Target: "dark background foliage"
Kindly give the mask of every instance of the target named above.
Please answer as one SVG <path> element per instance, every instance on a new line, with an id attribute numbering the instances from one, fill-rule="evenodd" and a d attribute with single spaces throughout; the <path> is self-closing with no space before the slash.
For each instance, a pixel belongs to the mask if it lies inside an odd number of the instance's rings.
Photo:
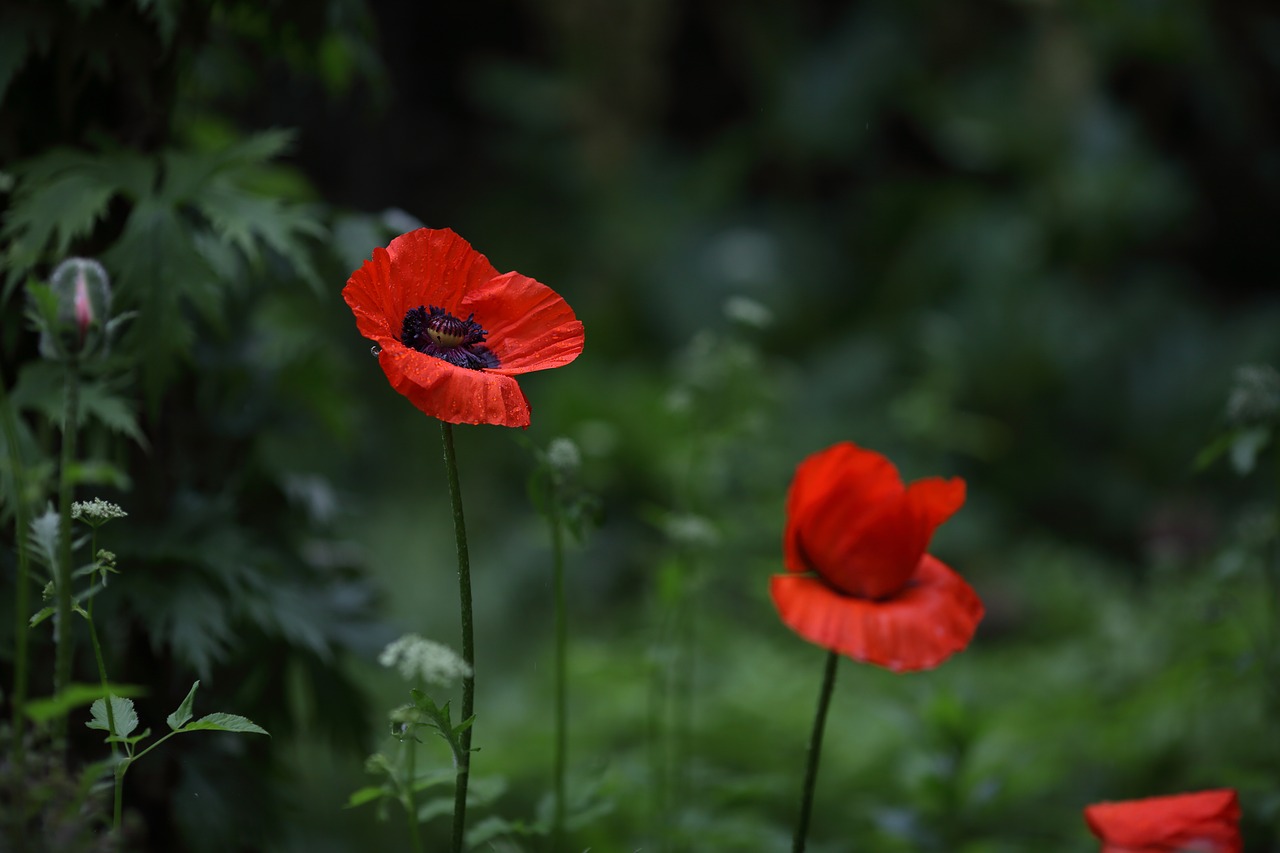
<path id="1" fill-rule="evenodd" d="M 105 533 L 125 572 L 101 599 L 113 674 L 151 687 L 140 708 L 159 719 L 201 678 L 201 703 L 250 716 L 274 733 L 270 745 L 210 737 L 130 773 L 129 803 L 146 822 L 149 849 L 363 849 L 374 831 L 398 845 L 398 824 L 372 829 L 373 811 L 339 811 L 403 686 L 374 671 L 376 650 L 404 629 L 454 643 L 452 548 L 434 427 L 388 388 L 338 295 L 348 273 L 378 245 L 418 223 L 456 229 L 496 263 L 552 284 L 586 323 L 588 348 L 575 365 L 521 382 L 535 407 L 530 443 L 572 435 L 606 519 L 573 556 L 575 774 L 604 809 L 574 840 L 591 849 L 781 849 L 788 834 L 821 656 L 778 625 L 763 590 L 778 565 L 783 493 L 798 459 L 846 438 L 889 453 L 909 477 L 959 473 L 969 482 L 970 502 L 934 545 L 980 589 L 989 614 L 972 649 L 931 675 L 895 677 L 845 664 L 831 722 L 814 849 L 978 851 L 1091 849 L 1078 812 L 1088 802 L 1226 785 L 1242 790 L 1251 851 L 1280 844 L 1277 753 L 1263 745 L 1280 707 L 1263 686 L 1278 670 L 1261 566 L 1272 535 L 1251 522 L 1275 510 L 1275 478 L 1192 464 L 1219 432 L 1235 367 L 1278 360 L 1271 235 L 1280 212 L 1280 11 L 1268 2 L 682 3 L 660 0 L 459 3 L 16 0 L 0 8 L 0 169 L 5 180 L 2 378 L 22 416 L 30 459 L 56 454 L 59 381 L 38 365 L 20 286 L 71 253 L 100 257 L 113 275 L 119 308 L 139 311 L 101 389 L 112 405 L 86 421 L 86 456 L 102 465 L 80 492 L 119 500 L 132 514 Z M 480 753 L 476 769 L 510 785 L 492 810 L 514 820 L 531 815 L 547 786 L 547 542 L 521 486 L 533 465 L 522 443 L 500 429 L 466 429 L 458 435 L 478 573 Z"/>

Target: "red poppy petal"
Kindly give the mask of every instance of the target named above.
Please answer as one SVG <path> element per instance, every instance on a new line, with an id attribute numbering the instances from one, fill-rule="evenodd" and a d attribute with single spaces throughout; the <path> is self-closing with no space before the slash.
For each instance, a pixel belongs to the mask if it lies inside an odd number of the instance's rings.
<path id="1" fill-rule="evenodd" d="M 526 428 L 530 422 L 530 409 L 527 399 L 514 378 L 489 371 L 460 368 L 432 356 L 420 353 L 394 342 L 380 353 L 379 361 L 393 387 L 427 415 L 452 423 L 487 424 Z"/>
<path id="2" fill-rule="evenodd" d="M 395 310 L 392 304 L 396 301 L 391 292 L 390 254 L 379 246 L 373 250 L 372 259 L 353 272 L 343 290 L 343 297 L 355 316 L 358 329 L 364 337 L 380 342 L 396 337 L 396 330 L 392 324 Z M 402 311 L 399 315 L 401 322 L 403 317 Z"/>
<path id="3" fill-rule="evenodd" d="M 477 320 L 488 332 L 486 343 L 501 363 L 492 372 L 516 374 L 562 366 L 574 360 L 582 351 L 584 343 L 583 327 L 566 301 L 546 285 L 514 271 L 497 277 L 482 287 L 464 296 L 459 310 L 468 314 L 474 312 Z"/>
<path id="4" fill-rule="evenodd" d="M 844 493 L 838 492 L 813 509 L 801 528 L 800 541 L 805 554 L 813 561 L 815 569 L 827 583 L 848 594 L 877 599 L 893 596 L 905 587 L 915 573 L 926 548 L 931 531 L 907 503 L 905 495 L 895 495 L 865 509 L 846 503 Z"/>
<path id="5" fill-rule="evenodd" d="M 913 482 L 906 488 L 907 502 L 915 513 L 919 515 L 927 527 L 930 539 L 934 530 L 953 515 L 964 504 L 966 496 L 966 485 L 963 479 L 957 477 L 948 479 L 933 477 Z"/>
<path id="6" fill-rule="evenodd" d="M 892 599 L 876 601 L 843 595 L 816 578 L 793 575 L 775 575 L 771 580 L 771 595 L 784 623 L 808 641 L 858 660 L 900 672 L 931 669 L 968 645 L 984 612 L 980 598 L 960 576 L 930 555 L 923 555 L 912 584 Z"/>
<path id="7" fill-rule="evenodd" d="M 390 259 L 389 279 L 387 280 L 389 319 L 398 325 L 409 310 L 421 306 L 438 306 L 451 313 L 466 317 L 463 305 L 467 293 L 484 287 L 499 275 L 487 258 L 472 248 L 471 244 L 450 229 L 430 229 L 422 228 L 402 235 L 392 240 L 387 249 Z"/>
<path id="8" fill-rule="evenodd" d="M 1237 824 L 1241 815 L 1236 792 L 1230 789 L 1215 789 L 1206 791 L 1127 801 L 1098 803 L 1085 808 L 1084 817 L 1092 832 L 1104 842 L 1103 850 L 1143 853 L 1149 850 L 1153 853 L 1184 848 L 1202 853 L 1240 853 L 1243 847 Z"/>
<path id="9" fill-rule="evenodd" d="M 840 493 L 845 510 L 855 514 L 885 498 L 903 492 L 903 486 L 897 470 L 887 458 L 880 454 L 861 448 L 850 442 L 842 442 L 808 457 L 798 466 L 788 494 L 786 510 L 787 522 L 784 537 L 784 564 L 790 572 L 808 572 L 816 568 L 800 543 L 800 530 L 814 508 L 823 504 L 835 493 Z"/>

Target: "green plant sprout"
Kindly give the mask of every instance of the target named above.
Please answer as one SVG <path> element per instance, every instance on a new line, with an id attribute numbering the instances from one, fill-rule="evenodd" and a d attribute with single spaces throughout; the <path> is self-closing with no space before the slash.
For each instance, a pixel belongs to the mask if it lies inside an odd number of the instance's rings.
<path id="1" fill-rule="evenodd" d="M 151 735 L 150 727 L 134 735 L 140 721 L 132 700 L 112 695 L 108 695 L 109 702 L 99 697 L 90 708 L 91 720 L 85 724 L 88 728 L 108 732 L 107 743 L 123 746 L 124 757 L 114 763 L 115 792 L 114 797 L 113 830 L 119 834 L 122 814 L 122 784 L 129 767 L 175 735 L 197 731 L 219 731 L 270 735 L 267 731 L 246 718 L 238 715 L 216 712 L 194 720 L 192 709 L 196 692 L 200 683 L 197 679 L 177 709 L 165 719 L 170 731 L 146 748 L 138 751 L 138 744 Z"/>

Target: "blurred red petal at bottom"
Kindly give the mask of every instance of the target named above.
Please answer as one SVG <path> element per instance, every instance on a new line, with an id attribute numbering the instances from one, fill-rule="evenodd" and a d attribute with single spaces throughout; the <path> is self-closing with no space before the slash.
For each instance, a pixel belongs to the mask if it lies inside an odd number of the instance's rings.
<path id="1" fill-rule="evenodd" d="M 772 576 L 770 593 L 783 621 L 804 639 L 838 653 L 897 672 L 932 669 L 968 645 L 984 612 L 982 602 L 966 581 L 936 558 L 925 554 L 906 588 L 890 598 L 876 600 L 843 594 L 817 577 L 792 574 Z"/>
<path id="2" fill-rule="evenodd" d="M 1241 853 L 1243 845 L 1238 826 L 1241 813 L 1236 792 L 1231 789 L 1215 789 L 1206 791 L 1125 801 L 1097 803 L 1084 808 L 1084 817 L 1091 830 L 1103 843 L 1100 853 Z"/>

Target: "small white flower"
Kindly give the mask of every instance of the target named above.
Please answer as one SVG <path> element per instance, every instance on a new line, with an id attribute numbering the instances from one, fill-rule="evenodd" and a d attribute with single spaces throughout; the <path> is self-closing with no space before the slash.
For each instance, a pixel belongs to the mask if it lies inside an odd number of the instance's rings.
<path id="1" fill-rule="evenodd" d="M 712 547 L 719 543 L 719 533 L 710 520 L 698 515 L 686 513 L 672 513 L 666 517 L 663 523 L 664 531 L 671 540 L 678 544 L 690 547 Z"/>
<path id="2" fill-rule="evenodd" d="M 388 645 L 378 657 L 379 664 L 389 668 L 396 668 L 407 681 L 414 682 L 420 680 L 425 683 L 445 686 L 471 675 L 472 669 L 451 647 L 411 633 L 402 636 Z"/>
<path id="3" fill-rule="evenodd" d="M 73 519 L 80 520 L 95 527 L 99 526 L 109 520 L 127 517 L 127 513 L 119 506 L 113 503 L 96 498 L 86 502 L 79 501 L 73 502 L 71 509 Z"/>
<path id="4" fill-rule="evenodd" d="M 774 318 L 773 312 L 766 306 L 757 300 L 742 296 L 732 296 L 724 303 L 723 308 L 724 313 L 730 320 L 759 329 L 766 329 L 773 324 Z"/>
<path id="5" fill-rule="evenodd" d="M 581 454 L 577 446 L 570 438 L 559 437 L 552 440 L 546 449 L 546 459 L 551 468 L 562 474 L 572 474 L 581 466 Z"/>

